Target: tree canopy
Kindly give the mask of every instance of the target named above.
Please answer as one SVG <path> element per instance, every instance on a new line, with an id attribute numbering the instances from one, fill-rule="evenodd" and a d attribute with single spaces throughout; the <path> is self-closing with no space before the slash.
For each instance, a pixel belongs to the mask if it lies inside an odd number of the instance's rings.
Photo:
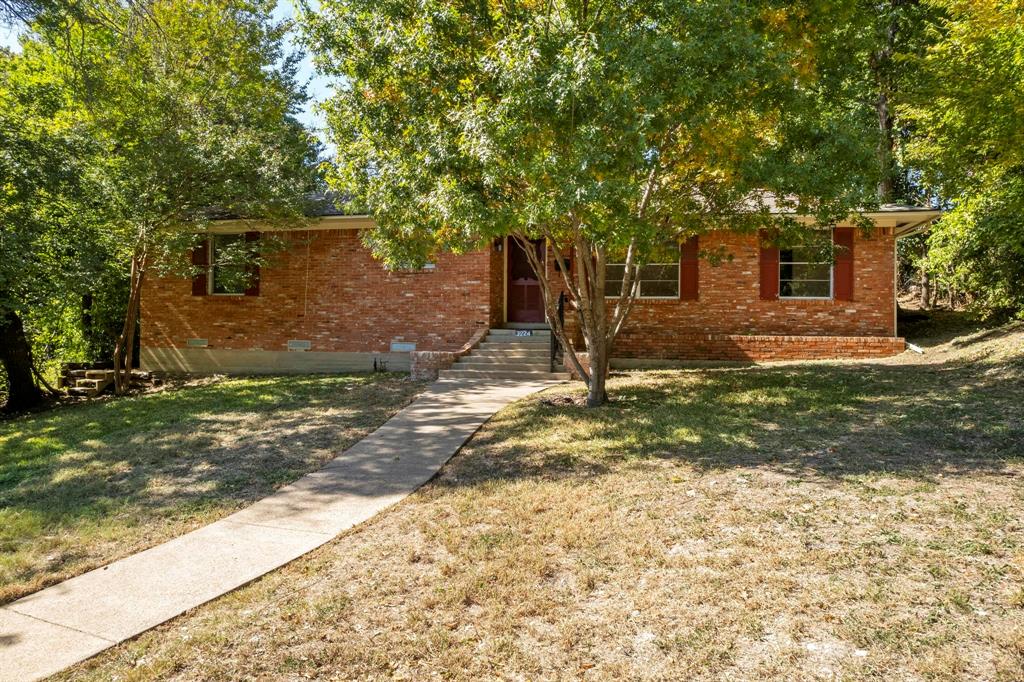
<path id="1" fill-rule="evenodd" d="M 925 183 L 934 186 L 952 210 L 933 230 L 925 266 L 954 287 L 971 295 L 976 306 L 988 314 L 1024 313 L 1024 223 L 1021 218 L 1024 213 L 1024 6 L 1012 0 L 969 2 L 962 0 L 928 0 L 939 16 L 931 26 L 932 44 L 917 64 L 919 76 L 918 86 L 905 97 L 902 112 L 915 128 L 908 144 L 910 166 L 920 169 Z"/>
<path id="2" fill-rule="evenodd" d="M 286 25 L 271 19 L 273 3 L 260 0 L 157 0 L 146 4 L 147 20 L 130 31 L 121 30 L 135 21 L 135 5 L 103 4 L 106 21 L 92 21 L 78 13 L 54 14 L 34 26 L 19 55 L 7 55 L 8 72 L 51 84 L 49 90 L 41 89 L 32 113 L 40 132 L 11 118 L 11 128 L 25 153 L 11 156 L 18 182 L 0 213 L 39 215 L 36 223 L 51 230 L 63 220 L 96 228 L 84 242 L 102 250 L 109 261 L 119 263 L 130 285 L 122 329 L 114 354 L 116 366 L 130 368 L 142 281 L 150 268 L 186 270 L 191 267 L 184 255 L 210 220 L 222 214 L 273 221 L 301 221 L 305 194 L 316 185 L 317 141 L 294 117 L 307 95 L 296 77 L 296 57 L 283 53 Z M 59 271 L 61 267 L 47 262 L 39 243 L 4 244 L 4 249 L 19 252 L 8 271 L 14 291 L 38 289 L 33 267 Z M 53 133 L 60 122 L 86 142 L 71 144 Z M 58 176 L 69 172 L 78 184 L 54 189 Z M 256 253 L 233 254 L 233 258 L 258 258 Z M 14 116 L 19 109 L 6 106 L 4 116 Z M 27 235 L 29 222 L 17 234 Z"/>
<path id="3" fill-rule="evenodd" d="M 309 38 L 321 69 L 344 83 L 326 106 L 331 136 L 339 151 L 334 184 L 371 208 L 379 227 L 368 238 L 376 254 L 392 264 L 421 261 L 436 249 L 467 251 L 497 236 L 544 237 L 557 246 L 574 250 L 585 276 L 566 283 L 598 376 L 636 291 L 627 275 L 621 296 L 605 315 L 602 270 L 609 253 L 621 252 L 638 265 L 659 242 L 711 229 L 773 227 L 794 232 L 800 224 L 769 209 L 784 207 L 827 225 L 872 202 L 878 173 L 874 158 L 877 127 L 837 39 L 846 29 L 834 3 L 662 2 L 589 3 L 585 0 L 538 3 L 492 3 L 396 0 L 327 0 L 306 16 Z M 596 379 L 591 402 L 603 401 L 602 379 Z"/>
<path id="4" fill-rule="evenodd" d="M 95 151 L 93 140 L 79 123 L 63 114 L 67 97 L 59 77 L 38 62 L 0 51 L 0 339 L 0 353 L 12 397 L 11 409 L 31 406 L 43 398 L 33 383 L 31 347 L 23 331 L 25 320 L 39 325 L 62 315 L 66 292 L 83 288 L 96 263 L 95 232 L 84 197 L 88 193 L 82 160 Z"/>

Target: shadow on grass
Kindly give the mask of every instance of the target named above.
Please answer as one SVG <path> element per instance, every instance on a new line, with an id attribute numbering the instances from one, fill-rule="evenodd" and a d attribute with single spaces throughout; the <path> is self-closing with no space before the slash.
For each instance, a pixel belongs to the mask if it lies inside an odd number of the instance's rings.
<path id="1" fill-rule="evenodd" d="M 1019 359 L 1004 364 L 954 363 L 939 365 L 835 364 L 727 368 L 616 374 L 610 383 L 611 403 L 593 411 L 536 397 L 502 416 L 475 443 L 507 450 L 485 470 L 464 472 L 471 480 L 474 476 L 533 477 L 600 475 L 623 461 L 655 458 L 678 461 L 703 470 L 763 467 L 798 477 L 904 476 L 923 480 L 978 471 L 1001 473 L 1008 461 L 1024 459 L 1024 424 L 1020 402 L 1024 396 L 1024 363 Z M 582 395 L 579 388 L 561 392 Z"/>
<path id="2" fill-rule="evenodd" d="M 0 552 L 15 552 L 63 529 L 111 522 L 131 527 L 153 517 L 198 518 L 208 509 L 236 507 L 259 498 L 317 466 L 345 448 L 407 403 L 420 388 L 400 375 L 378 375 L 269 377 L 230 380 L 210 385 L 63 408 L 0 422 Z M 75 562 L 81 549 L 63 547 L 62 563 Z"/>

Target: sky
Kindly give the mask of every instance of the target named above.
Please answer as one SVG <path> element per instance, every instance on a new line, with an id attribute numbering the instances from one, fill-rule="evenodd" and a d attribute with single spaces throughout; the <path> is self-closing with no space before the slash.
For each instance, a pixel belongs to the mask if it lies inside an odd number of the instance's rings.
<path id="1" fill-rule="evenodd" d="M 300 120 L 310 129 L 317 133 L 321 140 L 326 143 L 324 132 L 324 119 L 315 110 L 316 103 L 321 102 L 329 96 L 328 80 L 316 72 L 310 58 L 307 54 L 300 65 L 299 80 L 309 82 L 307 87 L 310 100 L 299 116 Z M 19 29 L 15 27 L 7 27 L 0 25 L 0 46 L 19 51 L 18 38 Z M 275 19 L 287 19 L 296 15 L 295 5 L 292 0 L 280 0 L 274 14 Z M 290 36 L 290 48 L 296 48 L 295 36 Z"/>
<path id="2" fill-rule="evenodd" d="M 317 132 L 321 140 L 325 140 L 323 117 L 315 111 L 315 105 L 330 96 L 329 82 L 326 78 L 317 73 L 308 54 L 307 54 L 301 64 L 299 75 L 300 80 L 308 82 L 308 92 L 310 99 L 300 117 L 301 121 L 309 128 Z M 297 14 L 293 0 L 279 0 L 274 16 L 278 19 L 292 18 Z M 292 48 L 296 48 L 294 34 L 290 39 Z"/>

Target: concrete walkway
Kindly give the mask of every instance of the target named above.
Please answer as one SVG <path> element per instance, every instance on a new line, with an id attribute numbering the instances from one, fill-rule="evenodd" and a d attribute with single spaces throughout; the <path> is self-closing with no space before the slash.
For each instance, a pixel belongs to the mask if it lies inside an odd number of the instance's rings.
<path id="1" fill-rule="evenodd" d="M 496 411 L 513 401 L 557 383 L 549 381 L 511 382 L 438 381 L 381 427 L 323 467 L 240 512 L 181 537 L 25 597 L 0 609 L 0 680 L 21 682 L 46 677 L 259 577 L 328 542 L 337 535 L 408 495 L 429 479 Z"/>

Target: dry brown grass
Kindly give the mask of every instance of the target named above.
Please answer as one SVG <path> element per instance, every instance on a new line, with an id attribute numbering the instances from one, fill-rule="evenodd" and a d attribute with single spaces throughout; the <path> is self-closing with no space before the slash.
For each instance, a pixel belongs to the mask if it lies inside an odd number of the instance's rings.
<path id="1" fill-rule="evenodd" d="M 1024 449 L 1024 330 L 1017 327 L 983 337 L 950 339 L 924 356 L 907 356 L 885 363 L 838 363 L 637 373 L 613 377 L 614 403 L 593 412 L 544 399 L 580 391 L 565 387 L 516 404 L 494 418 L 433 482 L 402 503 L 312 554 L 246 587 L 72 670 L 66 677 L 80 679 L 455 679 L 1024 680 Z"/>

